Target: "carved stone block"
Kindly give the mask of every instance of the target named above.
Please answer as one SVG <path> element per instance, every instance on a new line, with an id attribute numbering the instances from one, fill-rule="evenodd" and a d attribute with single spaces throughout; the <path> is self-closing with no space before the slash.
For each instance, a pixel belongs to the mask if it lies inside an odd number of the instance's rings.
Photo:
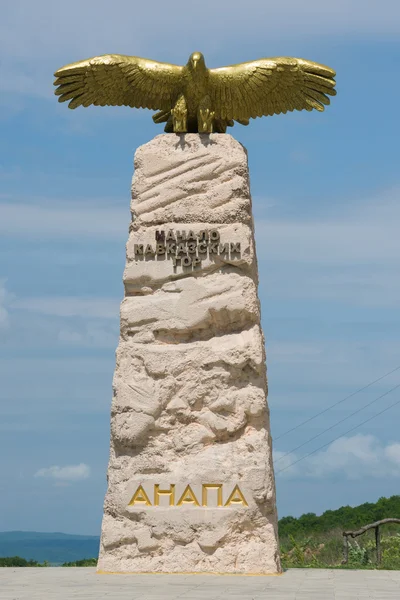
<path id="1" fill-rule="evenodd" d="M 275 491 L 270 438 L 264 342 L 260 324 L 260 308 L 257 293 L 257 269 L 246 151 L 229 134 L 160 135 L 136 151 L 131 208 L 133 217 L 127 247 L 127 261 L 124 275 L 125 297 L 121 305 L 121 335 L 117 351 L 111 419 L 111 447 L 98 570 L 111 572 L 204 572 L 258 574 L 280 572 Z"/>

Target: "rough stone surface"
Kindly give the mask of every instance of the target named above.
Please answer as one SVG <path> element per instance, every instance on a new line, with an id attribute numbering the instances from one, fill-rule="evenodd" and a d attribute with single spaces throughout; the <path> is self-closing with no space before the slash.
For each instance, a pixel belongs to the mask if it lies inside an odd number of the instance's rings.
<path id="1" fill-rule="evenodd" d="M 111 419 L 111 447 L 98 570 L 110 572 L 161 572 L 280 573 L 274 477 L 271 452 L 264 343 L 257 292 L 257 269 L 246 150 L 229 135 L 168 134 L 159 136 L 137 150 L 132 191 L 132 221 L 127 248 L 127 262 L 124 275 L 125 297 L 121 305 L 121 335 L 117 351 Z M 154 485 L 173 494 L 160 494 L 158 506 Z M 183 230 L 189 241 L 182 241 Z"/>

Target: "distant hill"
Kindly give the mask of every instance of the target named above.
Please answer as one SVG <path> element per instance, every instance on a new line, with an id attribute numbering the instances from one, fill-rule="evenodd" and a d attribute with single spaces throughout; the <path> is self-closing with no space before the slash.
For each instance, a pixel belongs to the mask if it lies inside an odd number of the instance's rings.
<path id="1" fill-rule="evenodd" d="M 354 507 L 347 506 L 334 510 L 325 511 L 322 515 L 318 516 L 313 513 L 307 513 L 298 518 L 290 517 L 292 516 L 283 517 L 279 522 L 279 533 L 281 540 L 290 536 L 297 538 L 301 538 L 323 534 L 337 530 L 351 530 L 358 529 L 363 526 L 385 518 L 400 518 L 400 496 L 396 495 L 389 498 L 382 497 L 375 503 L 367 503 Z M 390 530 L 399 531 L 399 526 L 395 526 L 390 527 L 385 525 L 385 532 Z"/>
<path id="2" fill-rule="evenodd" d="M 98 557 L 100 537 L 96 536 L 72 535 L 61 533 L 49 533 L 14 531 L 8 532 L 0 532 L 0 557 L 4 557 L 19 556 L 28 560 L 32 559 L 39 562 L 47 561 L 54 565 L 66 562 L 73 562 L 85 558 Z"/>
<path id="3" fill-rule="evenodd" d="M 320 568 L 341 567 L 343 555 L 343 531 L 357 530 L 366 525 L 387 518 L 400 518 L 400 496 L 396 495 L 389 498 L 382 497 L 375 503 L 367 503 L 354 507 L 347 506 L 334 510 L 329 510 L 318 516 L 313 513 L 304 514 L 298 518 L 288 516 L 283 518 L 279 521 L 279 533 L 282 563 L 285 568 L 294 567 L 309 567 Z M 376 546 L 374 530 L 370 530 L 364 535 L 349 541 L 349 568 L 374 568 L 378 567 L 376 559 Z M 387 524 L 381 527 L 381 538 L 382 561 L 379 568 L 400 570 L 400 526 L 395 524 Z"/>

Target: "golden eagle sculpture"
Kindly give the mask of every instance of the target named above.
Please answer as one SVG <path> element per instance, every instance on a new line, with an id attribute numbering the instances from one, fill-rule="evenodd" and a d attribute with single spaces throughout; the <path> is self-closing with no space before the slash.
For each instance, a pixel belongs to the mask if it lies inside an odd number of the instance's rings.
<path id="1" fill-rule="evenodd" d="M 250 118 L 269 116 L 295 110 L 322 111 L 330 102 L 329 96 L 335 96 L 335 72 L 328 67 L 308 60 L 286 57 L 265 58 L 250 62 L 213 69 L 207 69 L 203 54 L 194 51 L 185 67 L 131 56 L 113 54 L 100 56 L 67 65 L 56 71 L 55 92 L 61 102 L 68 101 L 71 109 L 81 106 L 123 105 L 138 108 L 146 108 L 159 111 L 152 117 L 155 123 L 166 122 L 165 131 L 178 133 L 195 132 L 204 133 L 223 132 L 236 121 L 244 125 L 248 124 Z"/>

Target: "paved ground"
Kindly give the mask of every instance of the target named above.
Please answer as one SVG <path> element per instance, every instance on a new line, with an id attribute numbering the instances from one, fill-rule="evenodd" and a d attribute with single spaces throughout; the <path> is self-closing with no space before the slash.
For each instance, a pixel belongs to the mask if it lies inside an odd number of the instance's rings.
<path id="1" fill-rule="evenodd" d="M 97 575 L 94 568 L 0 568 L 0 600 L 104 600 L 226 600 L 284 600 L 400 600 L 400 571 L 356 571 L 338 570 L 292 569 L 277 577 L 261 577 L 201 575 Z"/>

